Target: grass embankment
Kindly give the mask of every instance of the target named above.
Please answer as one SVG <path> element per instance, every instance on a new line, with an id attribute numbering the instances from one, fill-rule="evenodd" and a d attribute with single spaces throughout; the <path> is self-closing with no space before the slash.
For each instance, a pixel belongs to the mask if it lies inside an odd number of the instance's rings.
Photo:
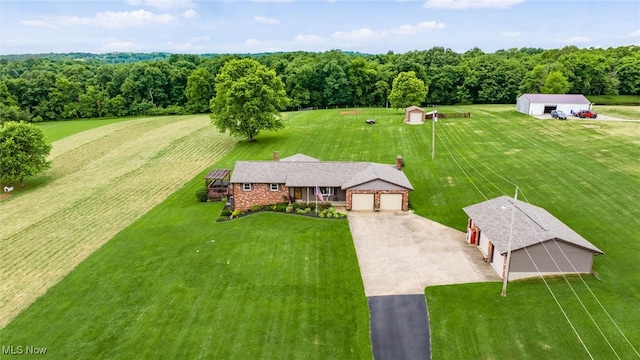
<path id="1" fill-rule="evenodd" d="M 636 258 L 640 245 L 636 240 L 640 216 L 636 189 L 640 188 L 640 128 L 638 124 L 571 119 L 567 121 L 541 121 L 513 111 L 513 106 L 492 105 L 437 109 L 442 112 L 471 111 L 472 118 L 442 119 L 436 126 L 436 161 L 431 161 L 431 123 L 414 127 L 402 124 L 403 112 L 384 109 L 364 109 L 362 114 L 340 115 L 340 110 L 287 113 L 286 128 L 279 132 L 260 135 L 255 143 L 240 142 L 229 154 L 216 163 L 214 167 L 232 167 L 236 159 L 270 159 L 276 149 L 282 158 L 299 152 L 325 160 L 366 160 L 392 164 L 397 154 L 403 155 L 406 165 L 404 169 L 416 190 L 411 195 L 411 204 L 417 213 L 461 230 L 467 225 L 462 207 L 502 194 L 513 195 L 516 183 L 521 189 L 520 198 L 545 208 L 604 251 L 606 255 L 596 258 L 595 269 L 602 281 L 589 277 L 585 280 L 632 344 L 639 344 L 640 302 L 640 265 Z M 19 342 L 47 339 L 47 344 L 60 344 L 65 354 L 82 354 L 85 347 L 91 356 L 116 346 L 119 351 L 106 357 L 134 357 L 142 351 L 151 356 L 163 348 L 168 357 L 176 354 L 199 341 L 203 356 L 244 357 L 240 349 L 248 343 L 247 354 L 266 357 L 369 358 L 366 307 L 359 279 L 327 280 L 337 278 L 330 266 L 324 266 L 311 287 L 327 288 L 327 295 L 339 299 L 328 312 L 309 326 L 317 333 L 344 332 L 345 341 L 330 335 L 316 343 L 336 347 L 335 352 L 302 356 L 308 339 L 295 336 L 290 351 L 281 350 L 280 338 L 292 339 L 277 317 L 245 317 L 245 312 L 258 313 L 263 304 L 251 297 L 244 300 L 231 296 L 225 301 L 208 303 L 207 294 L 238 293 L 219 279 L 216 285 L 198 276 L 199 270 L 214 278 L 225 273 L 226 257 L 212 257 L 204 262 L 215 269 L 206 269 L 191 252 L 213 240 L 229 246 L 225 251 L 263 265 L 245 272 L 237 267 L 238 283 L 251 284 L 263 274 L 275 274 L 292 261 L 300 271 L 302 254 L 278 243 L 278 239 L 303 238 L 315 244 L 318 236 L 331 245 L 332 238 L 323 233 L 305 233 L 325 224 L 331 225 L 332 237 L 341 238 L 349 229 L 334 227 L 342 221 L 309 219 L 299 225 L 281 227 L 279 214 L 254 215 L 231 222 L 213 224 L 219 204 L 196 204 L 193 194 L 201 182 L 199 178 L 116 237 L 7 327 L 1 338 Z M 543 281 L 511 282 L 507 299 L 500 297 L 501 284 L 495 283 L 436 287 L 427 288 L 434 358 L 586 358 L 586 353 Z M 580 280 L 570 281 L 606 336 L 605 340 L 575 298 L 563 279 L 550 281 L 550 288 L 595 358 L 610 358 L 613 353 L 607 344 L 608 340 L 622 359 L 635 356 L 610 320 L 593 303 Z M 280 314 L 296 299 L 305 299 L 303 286 L 291 285 L 283 289 L 269 283 L 268 289 L 274 288 L 271 314 Z M 349 267 L 334 269 L 359 277 L 351 244 L 334 253 L 308 245 L 311 265 L 316 252 L 325 254 L 324 262 L 334 263 L 337 256 Z M 88 313 L 86 297 L 106 296 L 108 300 L 90 309 L 98 314 L 74 330 L 71 326 L 60 335 L 47 334 L 54 324 L 80 319 Z M 197 322 L 200 307 L 213 310 L 218 306 L 229 311 L 215 319 L 202 314 L 215 333 L 208 332 Z M 280 248 L 281 263 L 263 263 L 260 256 L 273 257 L 261 240 Z M 162 307 L 169 309 L 167 316 L 187 331 L 191 327 L 202 331 L 191 331 L 192 341 L 159 315 Z M 291 308 L 299 317 L 312 318 L 314 305 Z M 335 321 L 333 315 L 341 317 L 339 306 L 358 320 Z M 178 337 L 177 346 L 168 346 L 162 332 Z M 242 338 L 241 331 L 262 335 L 262 341 Z M 157 275 L 144 267 L 162 268 L 165 261 L 169 264 Z M 162 284 L 181 284 L 188 289 L 171 290 L 179 285 L 169 285 L 166 291 Z M 379 123 L 370 126 L 363 121 L 374 117 Z M 227 330 L 223 344 L 214 339 Z M 333 280 L 342 287 L 332 294 Z M 135 288 L 140 287 L 143 295 L 137 297 Z M 352 298 L 342 303 L 341 295 Z M 121 287 L 101 285 L 123 283 Z M 126 333 L 120 342 L 119 331 Z"/>
<path id="2" fill-rule="evenodd" d="M 640 95 L 591 95 L 586 97 L 593 103 L 599 105 L 623 105 L 640 106 Z"/>
<path id="3" fill-rule="evenodd" d="M 147 118 L 104 126 L 55 141 L 51 154 L 52 168 L 33 182 L 40 185 L 0 202 L 3 221 L 0 237 L 0 252 L 3 258 L 0 274 L 3 283 L 0 289 L 0 326 L 3 326 L 104 243 L 156 205 L 233 147 L 234 141 L 216 132 L 210 125 L 206 116 Z"/>
<path id="4" fill-rule="evenodd" d="M 622 119 L 635 120 L 640 120 L 640 106 L 610 105 L 594 105 L 593 108 L 598 114 L 602 114 Z"/>

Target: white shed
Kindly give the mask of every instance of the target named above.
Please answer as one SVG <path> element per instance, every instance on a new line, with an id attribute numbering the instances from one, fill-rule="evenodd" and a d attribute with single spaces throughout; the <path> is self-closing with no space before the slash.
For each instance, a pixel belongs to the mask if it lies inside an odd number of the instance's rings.
<path id="1" fill-rule="evenodd" d="M 517 99 L 517 111 L 530 115 L 541 115 L 550 113 L 553 110 L 561 110 L 570 115 L 581 110 L 591 110 L 592 104 L 584 95 L 578 94 L 524 94 Z"/>

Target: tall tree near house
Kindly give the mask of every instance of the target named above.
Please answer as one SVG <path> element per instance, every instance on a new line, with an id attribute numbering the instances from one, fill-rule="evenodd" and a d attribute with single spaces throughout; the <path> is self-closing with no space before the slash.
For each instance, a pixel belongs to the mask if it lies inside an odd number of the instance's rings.
<path id="1" fill-rule="evenodd" d="M 50 165 L 46 158 L 50 153 L 51 147 L 45 140 L 43 131 L 36 125 L 27 123 L 10 121 L 0 125 L 0 178 L 4 181 L 20 181 L 20 185 L 24 187 L 24 178 L 32 176 L 50 167 Z"/>
<path id="2" fill-rule="evenodd" d="M 215 79 L 216 96 L 212 98 L 210 102 L 211 112 L 210 117 L 213 124 L 222 132 L 229 130 L 231 135 L 246 138 L 251 142 L 263 130 L 276 130 L 285 126 L 280 118 L 280 111 L 286 107 L 288 100 L 282 81 L 276 76 L 275 71 L 269 69 L 252 59 L 240 59 L 227 62 Z"/>
<path id="3" fill-rule="evenodd" d="M 389 100 L 392 107 L 396 109 L 405 108 L 409 106 L 422 104 L 424 101 L 428 90 L 423 81 L 417 78 L 415 72 L 411 71 L 407 72 L 402 72 L 394 79 L 391 92 L 389 96 Z"/>

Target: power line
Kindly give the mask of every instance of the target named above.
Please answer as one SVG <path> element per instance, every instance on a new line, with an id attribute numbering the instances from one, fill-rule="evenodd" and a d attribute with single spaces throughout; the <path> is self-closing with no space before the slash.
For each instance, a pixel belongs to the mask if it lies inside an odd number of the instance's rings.
<path id="1" fill-rule="evenodd" d="M 527 253 L 541 278 L 560 310 L 572 329 L 574 333 L 580 342 L 591 359 L 594 359 L 591 353 L 580 335 L 564 309 L 557 298 L 557 297 L 550 287 L 546 280 L 542 275 L 537 265 L 533 260 L 531 256 L 527 250 Z M 479 188 L 464 169 L 453 155 L 449 149 L 446 143 L 443 143 L 446 151 L 451 157 L 459 168 L 475 188 L 485 200 L 489 200 L 485 195 Z M 442 138 L 440 137 L 440 133 L 438 133 L 438 137 L 442 143 Z"/>
<path id="2" fill-rule="evenodd" d="M 574 265 L 561 247 L 554 238 L 553 240 L 555 244 L 572 268 L 578 275 L 589 292 L 594 298 L 606 315 L 636 354 L 640 357 L 638 352 L 603 305 L 581 275 L 577 271 Z M 554 258 L 545 244 L 541 240 L 541 243 L 547 253 L 554 263 L 556 267 L 561 274 L 573 293 L 580 303 L 582 307 L 616 356 L 620 357 L 598 324 L 584 304 L 575 290 L 566 277 L 559 265 Z M 487 198 L 478 187 L 453 155 L 445 143 L 444 143 L 446 150 L 454 161 L 480 194 L 487 200 Z M 499 177 L 506 182 L 512 185 L 517 186 L 516 184 L 492 169 L 481 161 L 472 153 L 470 153 L 472 158 L 484 167 Z M 489 183 L 494 187 L 500 191 L 500 189 L 481 172 L 470 163 L 460 152 L 457 147 L 456 150 L 469 165 Z M 525 246 L 524 249 L 531 260 L 542 279 L 554 298 L 555 300 L 555 295 L 551 290 Z M 564 310 L 556 299 L 556 302 L 569 322 L 574 331 L 582 343 L 581 338 L 568 318 Z M 446 131 L 443 133 L 449 143 L 454 146 Z M 454 138 L 460 147 L 465 148 L 458 139 Z M 536 212 L 534 212 L 539 221 L 539 224 L 543 223 Z M 527 198 L 523 195 L 526 203 L 529 203 Z M 583 343 L 585 350 L 589 351 Z M 528 223 L 531 228 L 532 224 Z M 440 138 L 440 133 L 437 134 Z"/>

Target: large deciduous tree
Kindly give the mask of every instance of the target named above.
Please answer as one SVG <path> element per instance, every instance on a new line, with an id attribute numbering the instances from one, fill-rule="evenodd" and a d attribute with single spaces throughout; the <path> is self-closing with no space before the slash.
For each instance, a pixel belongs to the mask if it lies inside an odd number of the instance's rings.
<path id="1" fill-rule="evenodd" d="M 215 79 L 216 96 L 212 98 L 210 103 L 211 111 L 210 117 L 213 124 L 222 132 L 229 130 L 230 134 L 234 136 L 244 137 L 252 142 L 261 130 L 276 130 L 284 126 L 280 118 L 280 111 L 284 109 L 288 101 L 283 83 L 276 75 L 275 71 L 269 69 L 252 59 L 240 59 L 227 62 Z"/>
<path id="2" fill-rule="evenodd" d="M 541 89 L 541 92 L 547 94 L 564 94 L 570 89 L 570 85 L 566 79 L 561 72 L 557 71 L 552 71 L 547 77 L 544 84 Z"/>
<path id="3" fill-rule="evenodd" d="M 414 105 L 420 105 L 425 99 L 428 89 L 422 80 L 418 79 L 414 71 L 410 71 L 408 72 L 402 72 L 394 79 L 391 92 L 389 96 L 389 100 L 393 108 L 399 109 Z"/>
<path id="4" fill-rule="evenodd" d="M 51 147 L 45 140 L 42 130 L 36 125 L 27 123 L 10 121 L 0 125 L 0 178 L 4 181 L 20 181 L 21 186 L 24 186 L 24 178 L 32 176 L 50 167 L 50 165 L 46 158 L 49 154 Z"/>

